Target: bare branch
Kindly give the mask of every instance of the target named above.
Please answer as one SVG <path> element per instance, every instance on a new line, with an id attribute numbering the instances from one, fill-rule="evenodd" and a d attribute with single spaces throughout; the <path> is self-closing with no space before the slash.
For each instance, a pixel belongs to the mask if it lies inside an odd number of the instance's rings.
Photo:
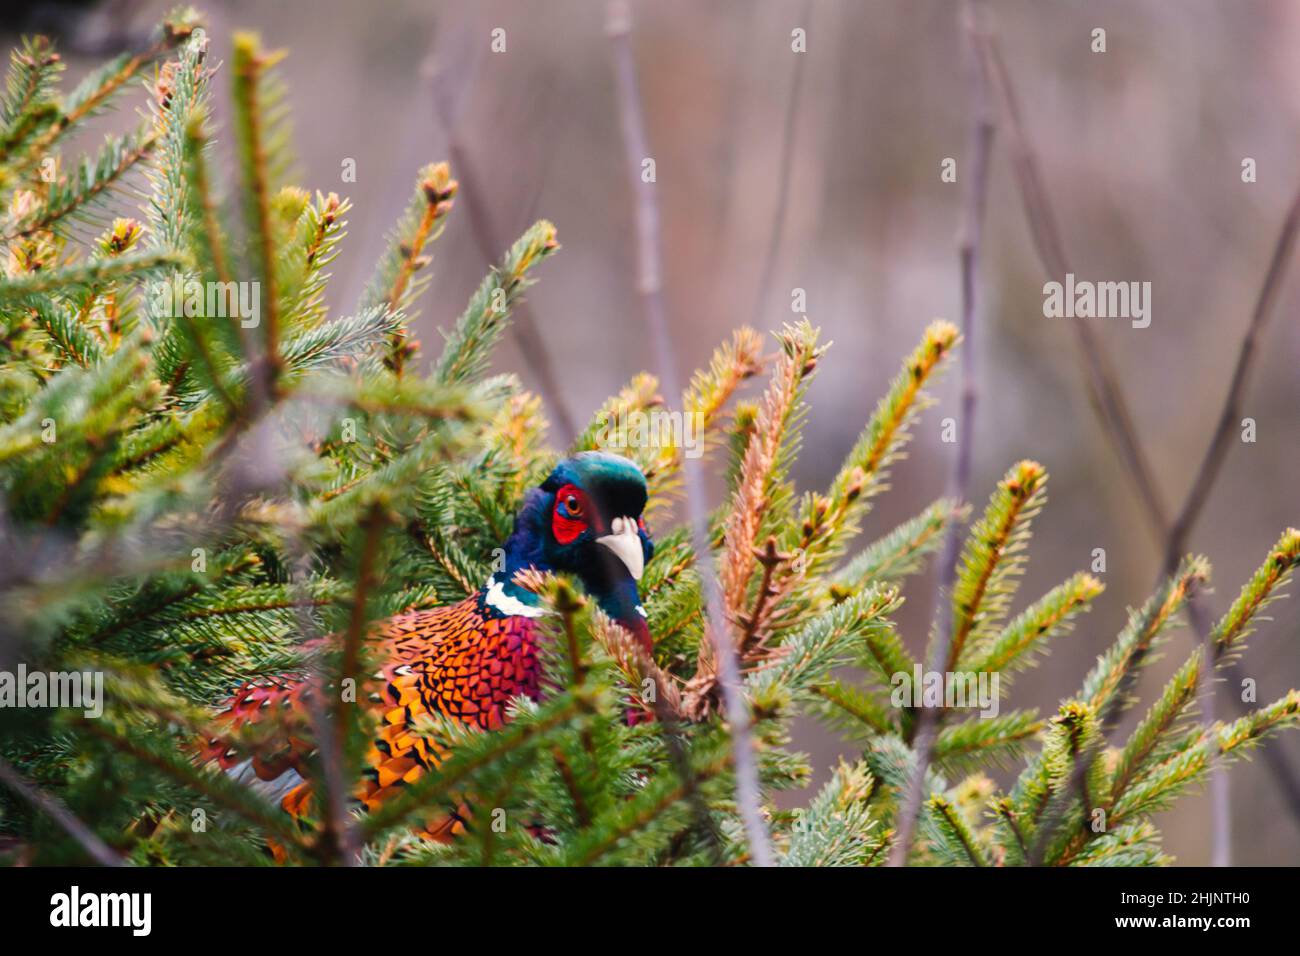
<path id="1" fill-rule="evenodd" d="M 1240 410 L 1241 400 L 1253 366 L 1256 344 L 1278 294 L 1300 230 L 1300 194 L 1298 190 L 1285 219 L 1242 344 L 1221 415 L 1188 497 L 1171 525 L 1108 360 L 1086 323 L 1074 323 L 1080 356 L 1085 367 L 1092 404 L 1144 502 L 1149 525 L 1164 548 L 1162 576 L 1171 574 L 1181 560 L 1189 537 L 1222 466 Z M 995 35 L 989 31 L 981 39 L 980 52 L 996 84 L 1011 136 L 1013 166 L 1038 255 L 1049 277 L 1059 277 L 1070 271 L 1055 217 L 1045 191 L 1036 156 L 1025 132 L 1018 102 Z M 1211 780 L 1215 864 L 1226 865 L 1228 857 L 1228 815 L 1226 778 L 1218 771 Z M 1300 781 L 1284 755 L 1275 748 L 1264 749 L 1264 758 L 1283 793 L 1293 818 L 1300 821 Z M 1209 653 L 1210 626 L 1201 595 L 1189 599 L 1185 613 Z M 1202 689 L 1202 711 L 1208 721 L 1214 718 L 1213 687 Z M 1238 700 L 1237 707 L 1243 714 L 1248 709 Z"/>
<path id="2" fill-rule="evenodd" d="M 785 228 L 795 141 L 795 132 L 803 81 L 806 54 L 794 54 L 789 90 L 784 118 L 777 183 L 777 194 L 772 229 L 759 275 L 754 324 L 758 329 L 763 327 L 762 316 L 765 310 L 771 283 Z M 805 0 L 799 22 L 806 30 L 810 29 L 813 9 L 811 0 Z"/>
<path id="3" fill-rule="evenodd" d="M 964 341 L 961 370 L 961 431 L 950 481 L 949 496 L 962 503 L 968 499 L 973 446 L 974 418 L 977 395 L 974 338 L 979 309 L 978 286 L 979 254 L 987 196 L 989 161 L 995 128 L 988 92 L 987 66 L 978 53 L 983 35 L 983 10 L 978 0 L 971 0 L 962 6 L 963 34 L 970 48 L 970 103 L 969 168 L 965 175 L 965 216 L 959 250 L 961 273 L 961 328 Z M 889 866 L 905 866 L 924 797 L 924 782 L 932 760 L 940 713 L 937 708 L 923 707 L 919 713 L 912 742 L 918 758 L 901 805 Z M 930 650 L 929 666 L 933 671 L 943 668 L 951 653 L 953 622 L 952 596 L 965 522 L 954 516 L 946 533 L 935 597 L 935 639 Z"/>
<path id="4" fill-rule="evenodd" d="M 77 817 L 58 799 L 42 791 L 24 779 L 9 762 L 0 757 L 0 782 L 15 792 L 36 809 L 46 815 L 78 843 L 87 854 L 98 863 L 105 866 L 116 867 L 125 865 L 123 858 L 94 833 L 86 824 Z"/>
<path id="5" fill-rule="evenodd" d="M 1300 193 L 1299 189 L 1292 200 L 1277 241 L 1245 335 L 1240 346 L 1228 392 L 1215 430 L 1190 490 L 1169 531 L 1164 558 L 1165 573 L 1177 564 L 1186 548 L 1188 539 L 1227 457 L 1241 411 L 1241 402 L 1255 362 L 1257 342 L 1271 312 L 1292 257 L 1300 224 Z M 1211 796 L 1212 834 L 1211 863 L 1215 866 L 1231 865 L 1231 838 L 1230 792 L 1225 767 L 1211 769 L 1209 788 Z M 1207 660 L 1212 659 L 1214 641 L 1208 616 L 1199 603 L 1189 602 L 1187 612 L 1201 640 Z M 1295 782 L 1288 763 L 1275 748 L 1269 748 L 1272 753 L 1269 764 L 1292 802 L 1293 816 L 1297 808 Z M 1217 716 L 1215 685 L 1207 680 L 1199 690 L 1199 704 L 1206 727 L 1213 726 Z"/>
<path id="6" fill-rule="evenodd" d="M 504 247 L 497 235 L 484 199 L 485 194 L 474 167 L 458 134 L 456 102 L 458 93 L 448 88 L 446 71 L 436 68 L 431 71 L 431 95 L 437 123 L 445 136 L 449 160 L 460 181 L 459 196 L 467 212 L 472 232 L 481 257 L 489 267 L 493 266 Z M 512 329 L 518 340 L 522 356 L 536 377 L 538 388 L 563 435 L 563 444 L 578 434 L 576 420 L 565 399 L 544 339 L 538 330 L 538 324 L 531 307 L 521 300 L 514 305 Z"/>
<path id="7" fill-rule="evenodd" d="M 1051 279 L 1060 279 L 1071 271 L 1053 210 L 1047 198 L 1036 154 L 1025 132 L 1019 104 L 1002 56 L 996 35 L 988 29 L 976 37 L 977 49 L 993 87 L 998 91 L 1010 144 L 1012 162 L 1036 250 L 1045 271 Z M 1155 536 L 1163 543 L 1167 534 L 1168 522 L 1166 507 L 1154 480 L 1116 374 L 1107 354 L 1088 323 L 1075 321 L 1070 325 L 1076 337 L 1079 356 L 1083 364 L 1090 399 L 1108 437 L 1132 478 L 1150 518 Z"/>
<path id="8" fill-rule="evenodd" d="M 607 7 L 607 32 L 612 44 L 617 82 L 617 95 L 629 177 L 636 199 L 638 266 L 638 289 L 661 377 L 668 395 L 681 395 L 663 295 L 659 219 L 653 185 L 641 182 L 641 161 L 649 156 L 631 43 L 631 13 L 627 0 L 611 0 Z M 724 622 L 707 533 L 707 515 L 698 460 L 687 459 L 683 466 L 686 516 L 691 532 L 707 615 L 706 638 L 714 642 L 735 764 L 737 800 L 748 838 L 751 861 L 760 866 L 772 866 L 773 860 L 763 816 L 754 750 L 749 732 L 750 716 L 742 692 L 734 650 Z"/>
<path id="9" fill-rule="evenodd" d="M 1169 532 L 1164 559 L 1166 573 L 1177 564 L 1186 547 L 1187 539 L 1201 512 L 1226 458 L 1234 431 L 1238 426 L 1242 399 L 1255 362 L 1257 343 L 1280 290 L 1293 254 L 1300 225 L 1300 189 L 1293 198 L 1276 244 L 1245 335 L 1240 346 L 1228 392 L 1215 430 L 1190 491 Z"/>

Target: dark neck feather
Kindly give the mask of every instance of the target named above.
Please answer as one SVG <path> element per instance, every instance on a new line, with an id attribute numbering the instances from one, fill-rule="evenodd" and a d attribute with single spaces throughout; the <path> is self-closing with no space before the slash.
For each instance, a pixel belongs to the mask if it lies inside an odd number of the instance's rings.
<path id="1" fill-rule="evenodd" d="M 604 591 L 595 594 L 598 604 L 603 612 L 630 632 L 648 653 L 652 653 L 653 645 L 641 602 L 636 581 L 625 571 L 621 579 L 610 584 Z"/>

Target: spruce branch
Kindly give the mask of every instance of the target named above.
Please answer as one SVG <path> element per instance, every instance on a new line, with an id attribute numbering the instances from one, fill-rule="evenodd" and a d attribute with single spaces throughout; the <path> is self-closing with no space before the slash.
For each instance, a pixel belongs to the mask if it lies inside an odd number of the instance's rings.
<path id="1" fill-rule="evenodd" d="M 559 249 L 555 228 L 549 221 L 540 220 L 527 230 L 509 249 L 498 266 L 493 268 L 480 285 L 449 335 L 434 372 L 434 379 L 447 385 L 466 382 L 481 375 L 487 363 L 489 354 L 508 324 L 512 307 L 531 283 L 527 275 L 533 266 Z"/>
<path id="2" fill-rule="evenodd" d="M 40 121 L 40 112 L 45 111 L 50 121 L 57 110 L 54 100 L 58 80 L 64 68 L 61 56 L 56 52 L 50 39 L 44 36 L 24 37 L 21 46 L 11 51 L 5 88 L 0 103 L 0 161 L 8 162 L 12 151 L 19 146 L 24 138 L 33 134 Z"/>
<path id="3" fill-rule="evenodd" d="M 358 362 L 384 345 L 400 326 L 400 320 L 380 305 L 362 313 L 312 325 L 287 340 L 282 350 L 287 378 L 297 381 L 306 372 L 318 369 L 338 369 L 348 362 Z M 373 402 L 359 396 L 350 403 L 364 410 L 386 410 L 393 413 L 402 411 L 397 402 L 384 402 L 376 391 Z M 297 398 L 310 398 L 311 387 L 303 383 L 295 393 Z M 415 413 L 417 407 L 412 403 L 405 409 Z"/>
<path id="4" fill-rule="evenodd" d="M 892 687 L 896 674 L 913 674 L 918 662 L 906 649 L 896 631 L 891 628 L 870 631 L 866 636 L 864 659 L 869 671 L 873 672 L 882 687 Z"/>
<path id="5" fill-rule="evenodd" d="M 217 281 L 225 284 L 232 281 L 226 249 L 226 238 L 220 225 L 208 161 L 212 143 L 206 123 L 206 111 L 194 111 L 184 128 L 183 152 L 187 179 L 187 197 L 199 221 L 195 236 L 201 262 L 208 264 Z"/>
<path id="6" fill-rule="evenodd" d="M 811 686 L 824 682 L 835 668 L 850 661 L 850 641 L 860 639 L 868 642 L 876 633 L 893 629 L 886 617 L 901 604 L 896 588 L 885 586 L 848 599 L 812 619 L 785 639 L 773 661 L 748 677 L 746 691 L 756 701 L 772 700 L 774 694 L 790 695 L 801 694 Z"/>
<path id="7" fill-rule="evenodd" d="M 193 131 L 202 127 L 208 111 L 208 80 L 206 39 L 197 35 L 182 47 L 179 57 L 162 71 L 154 87 L 153 115 L 157 142 L 150 207 L 154 246 L 162 250 L 187 256 L 183 274 L 169 279 L 186 279 L 203 264 L 193 260 L 202 212 L 202 197 L 194 192 L 193 164 L 200 160 Z M 159 350 L 158 374 L 175 395 L 184 392 L 186 380 L 191 376 L 218 397 L 231 416 L 238 417 L 239 405 L 224 380 L 228 364 L 226 343 L 235 341 L 229 322 L 223 329 L 194 316 L 187 304 L 173 302 L 170 315 L 156 314 L 152 307 L 149 316 L 162 330 L 164 343 Z M 238 334 L 245 358 L 253 359 L 241 327 Z"/>
<path id="8" fill-rule="evenodd" d="M 673 768 L 680 783 L 683 799 L 690 803 L 695 823 L 694 831 L 704 837 L 715 863 L 721 862 L 721 839 L 710 813 L 709 806 L 700 788 L 702 781 L 682 739 L 682 727 L 686 719 L 683 709 L 681 693 L 675 678 L 656 664 L 651 653 L 625 629 L 615 624 L 597 609 L 592 618 L 591 636 L 612 660 L 630 686 L 641 688 L 649 681 L 652 693 L 649 709 L 664 730 L 663 739 Z M 646 707 L 644 689 L 634 700 L 633 705 L 643 711 Z"/>
<path id="9" fill-rule="evenodd" d="M 1076 856 L 1069 860 L 1070 866 L 1115 866 L 1142 867 L 1163 866 L 1171 864 L 1173 860 L 1161 851 L 1158 830 L 1148 821 L 1144 820 L 1135 824 L 1123 824 L 1089 841 Z"/>
<path id="10" fill-rule="evenodd" d="M 1164 582 L 1140 610 L 1130 614 L 1129 621 L 1110 650 L 1101 657 L 1085 679 L 1079 691 L 1079 698 L 1111 728 L 1129 704 L 1127 695 L 1139 669 L 1145 662 L 1166 627 L 1191 594 L 1208 583 L 1209 567 L 1204 558 L 1193 557 L 1185 560 L 1174 577 Z"/>
<path id="11" fill-rule="evenodd" d="M 1174 748 L 1173 756 L 1141 775 L 1115 804 L 1111 818 L 1112 822 L 1124 822 L 1139 814 L 1147 814 L 1166 808 L 1175 797 L 1204 778 L 1217 761 L 1238 756 L 1280 729 L 1300 725 L 1300 692 L 1293 690 L 1278 700 L 1232 722 L 1194 731 L 1191 739 Z"/>
<path id="12" fill-rule="evenodd" d="M 872 499 L 886 488 L 889 468 L 903 457 L 903 447 L 910 438 L 910 429 L 916 417 L 931 402 L 924 389 L 960 339 L 957 328 L 949 322 L 935 321 L 927 327 L 921 340 L 876 406 L 871 417 L 830 485 L 820 515 L 814 501 L 804 508 L 804 522 L 813 526 L 804 532 L 809 558 L 813 566 L 837 555 L 840 546 L 857 532 L 860 520 Z"/>
<path id="13" fill-rule="evenodd" d="M 1265 560 L 1245 585 L 1229 609 L 1211 631 L 1214 663 L 1219 667 L 1231 664 L 1245 639 L 1249 636 L 1260 611 L 1278 596 L 1278 592 L 1288 583 L 1295 568 L 1300 565 L 1300 530 L 1288 527 L 1271 549 Z"/>
<path id="14" fill-rule="evenodd" d="M 761 335 L 750 327 L 743 326 L 733 332 L 730 340 L 719 345 L 712 355 L 707 367 L 695 373 L 682 399 L 683 411 L 700 415 L 705 424 L 705 430 L 718 419 L 724 407 L 740 385 L 762 371 L 764 364 L 762 353 L 763 340 Z"/>
<path id="15" fill-rule="evenodd" d="M 1093 599 L 1105 588 L 1098 579 L 1086 573 L 1078 573 L 1051 591 L 1020 614 L 996 638 L 962 665 L 972 672 L 1000 672 L 1005 678 L 1010 673 L 1032 665 L 1034 651 L 1041 650 L 1042 642 L 1056 634 L 1067 632 L 1076 616 L 1088 610 Z"/>
<path id="16" fill-rule="evenodd" d="M 775 367 L 756 422 L 755 437 L 747 447 L 724 527 L 724 550 L 720 560 L 719 580 L 724 611 L 737 630 L 736 645 L 742 666 L 747 645 L 765 639 L 767 622 L 790 578 L 787 569 L 774 585 L 774 573 L 779 565 L 789 565 L 790 557 L 777 554 L 773 538 L 763 550 L 757 547 L 758 534 L 772 523 L 768 516 L 776 501 L 778 484 L 784 477 L 783 459 L 789 454 L 789 431 L 800 414 L 801 397 L 824 349 L 817 346 L 817 332 L 805 321 L 794 327 L 787 326 L 780 337 L 783 351 Z M 755 566 L 762 564 L 761 580 L 751 606 Z M 708 645 L 701 645 L 701 668 L 710 667 Z"/>
<path id="17" fill-rule="evenodd" d="M 84 119 L 104 108 L 113 97 L 146 68 L 193 37 L 202 25 L 199 16 L 190 8 L 179 8 L 166 17 L 144 50 L 134 53 L 126 52 L 87 75 L 67 96 L 54 120 L 32 142 L 25 152 L 36 160 L 45 153 L 61 135 Z"/>
<path id="18" fill-rule="evenodd" d="M 894 734 L 878 736 L 869 741 L 864 753 L 864 757 L 873 775 L 896 794 L 903 793 L 919 765 L 916 753 L 901 736 Z M 943 793 L 949 789 L 946 780 L 931 764 L 925 770 L 923 788 L 926 794 Z"/>
<path id="19" fill-rule="evenodd" d="M 1005 797 L 996 797 L 990 803 L 990 809 L 995 818 L 997 824 L 1005 835 L 1009 835 L 1010 840 L 1004 839 L 998 841 L 1003 853 L 1004 865 L 1028 865 L 1030 853 L 1022 827 L 1018 812 L 1012 800 Z"/>
<path id="20" fill-rule="evenodd" d="M 1120 799 L 1142 768 L 1166 741 L 1180 719 L 1194 702 L 1202 675 L 1203 657 L 1198 647 L 1167 683 L 1160 697 L 1151 707 L 1130 736 L 1119 756 L 1110 785 L 1112 799 Z"/>
<path id="21" fill-rule="evenodd" d="M 157 132 L 146 128 L 126 136 L 109 136 L 96 159 L 87 158 L 78 168 L 73 178 L 65 177 L 53 185 L 44 200 L 19 221 L 8 227 L 0 237 L 0 242 L 9 242 L 63 224 L 64 220 L 75 214 L 85 216 L 104 200 L 111 189 L 119 185 L 125 176 L 150 155 L 157 143 Z"/>
<path id="22" fill-rule="evenodd" d="M 90 647 L 102 646 L 124 631 L 146 625 L 169 613 L 203 591 L 205 586 L 218 583 L 227 576 L 235 576 L 256 566 L 260 560 L 247 549 L 240 548 L 230 551 L 222 551 L 213 556 L 211 569 L 205 578 L 187 574 L 176 577 L 159 577 L 129 594 L 119 595 L 107 617 L 86 628 L 74 630 L 78 644 Z"/>
<path id="23" fill-rule="evenodd" d="M 762 353 L 762 337 L 750 327 L 742 327 L 714 351 L 707 368 L 696 372 L 681 399 L 681 413 L 686 421 L 691 422 L 702 446 L 696 451 L 699 456 L 707 455 L 714 444 L 713 436 L 723 416 L 723 409 L 742 384 L 762 371 L 764 364 Z M 681 474 L 686 450 L 673 442 L 658 444 L 657 455 L 650 457 L 644 468 L 651 492 L 650 513 L 670 505 L 681 484 Z"/>
<path id="24" fill-rule="evenodd" d="M 602 434 L 612 422 L 629 419 L 632 414 L 646 412 L 663 404 L 663 398 L 658 393 L 658 379 L 649 373 L 641 372 L 635 375 L 628 384 L 622 387 L 617 394 L 606 400 L 585 427 L 578 434 L 567 450 L 571 454 L 599 448 Z M 640 449 L 629 449 L 634 452 Z"/>
<path id="25" fill-rule="evenodd" d="M 1089 822 L 1093 812 L 1109 805 L 1109 780 L 1101 754 L 1105 743 L 1100 712 L 1084 701 L 1072 700 L 1062 704 L 1049 732 L 1042 754 L 1046 780 L 1045 805 L 1035 819 L 1034 841 L 1029 854 L 1030 865 L 1063 864 L 1087 841 L 1091 832 Z"/>
<path id="26" fill-rule="evenodd" d="M 30 298 L 28 312 L 34 324 L 46 334 L 63 360 L 87 369 L 103 357 L 99 344 L 81 319 L 81 310 L 43 295 Z"/>
<path id="27" fill-rule="evenodd" d="M 260 366 L 263 391 L 273 395 L 281 371 L 279 297 L 274 257 L 275 238 L 272 232 L 271 200 L 273 155 L 279 146 L 272 116 L 275 94 L 268 74 L 285 55 L 285 51 L 263 51 L 259 38 L 249 33 L 238 33 L 234 38 L 232 70 L 234 79 L 233 94 L 236 139 L 244 189 L 244 216 L 252 265 L 262 284 L 264 352 Z"/>
<path id="28" fill-rule="evenodd" d="M 0 280 L 0 306 L 22 305 L 26 297 L 45 294 L 75 295 L 120 279 L 129 278 L 142 282 L 164 274 L 169 270 L 186 267 L 187 260 L 183 255 L 168 251 L 134 253 L 110 259 L 96 259 L 58 269 L 48 270 Z"/>
<path id="29" fill-rule="evenodd" d="M 654 711 L 660 715 L 666 710 L 667 716 L 676 721 L 683 720 L 681 693 L 676 679 L 657 665 L 650 654 L 630 633 L 598 612 L 594 617 L 591 632 L 593 638 L 615 664 L 629 687 L 640 689 L 648 679 L 652 684 L 655 698 Z"/>
<path id="30" fill-rule="evenodd" d="M 935 638 L 947 648 L 942 670 L 954 671 L 968 649 L 978 653 L 981 644 L 1003 621 L 1025 563 L 1024 549 L 1028 542 L 1032 520 L 1042 506 L 1048 473 L 1036 462 L 1025 460 L 1012 467 L 998 484 L 983 515 L 968 534 L 960 569 L 951 590 L 951 633 L 947 637 L 936 632 Z"/>
<path id="31" fill-rule="evenodd" d="M 876 782 L 862 761 L 851 765 L 841 761 L 831 778 L 796 819 L 785 851 L 780 860 L 780 866 L 868 866 L 879 856 L 886 837 L 877 834 L 878 825 L 871 813 L 869 803 L 876 790 Z"/>
<path id="32" fill-rule="evenodd" d="M 360 309 L 382 307 L 391 313 L 402 314 L 409 322 L 414 316 L 413 305 L 428 284 L 428 277 L 417 280 L 415 274 L 429 263 L 430 257 L 425 254 L 425 247 L 440 235 L 454 203 L 459 184 L 451 178 L 447 163 L 429 164 L 420 170 L 414 195 L 393 233 L 361 300 Z M 418 343 L 406 340 L 405 329 L 395 332 L 385 362 L 399 375 L 415 352 Z"/>
<path id="33" fill-rule="evenodd" d="M 1153 751 L 1160 735 L 1170 728 L 1188 702 L 1188 684 L 1198 671 L 1177 674 L 1132 738 L 1132 750 L 1121 756 L 1118 775 L 1108 774 L 1099 757 L 1104 743 L 1103 733 L 1111 729 L 1130 702 L 1127 691 L 1169 622 L 1193 592 L 1208 580 L 1208 564 L 1198 557 L 1185 560 L 1176 577 L 1165 582 L 1139 611 L 1134 612 L 1114 645 L 1097 663 L 1085 680 L 1075 700 L 1063 705 L 1056 722 L 1060 733 L 1049 738 L 1049 744 L 1021 775 L 1016 788 L 1017 807 L 1038 822 L 1030 862 L 1068 862 L 1089 838 L 1087 826 L 1069 826 L 1073 809 L 1081 799 L 1085 810 L 1110 807 L 1115 782 L 1127 786 L 1133 769 L 1130 763 L 1142 761 Z M 1199 668 L 1199 653 L 1191 667 Z"/>
<path id="34" fill-rule="evenodd" d="M 809 692 L 824 702 L 824 706 L 818 706 L 814 711 L 823 721 L 855 737 L 872 735 L 897 733 L 899 729 L 894 714 L 876 699 L 866 693 L 839 680 L 832 680 L 810 686 Z"/>
<path id="35" fill-rule="evenodd" d="M 957 766 L 976 762 L 1002 764 L 1021 755 L 1026 745 L 1042 732 L 1044 724 L 1033 711 L 1014 711 L 989 718 L 976 717 L 959 724 L 951 724 L 940 729 L 934 744 L 933 759 L 937 765 L 947 770 Z"/>
<path id="36" fill-rule="evenodd" d="M 594 821 L 565 851 L 557 862 L 568 867 L 594 865 L 607 859 L 617 850 L 653 824 L 664 825 L 668 831 L 682 831 L 690 823 L 681 810 L 690 793 L 690 789 L 712 781 L 730 767 L 733 758 L 726 748 L 714 746 L 693 757 L 689 784 L 674 776 L 663 775 L 653 779 L 633 798 L 615 806 Z M 663 819 L 666 815 L 670 818 L 665 826 Z"/>
<path id="37" fill-rule="evenodd" d="M 925 557 L 935 552 L 943 540 L 943 532 L 954 522 L 963 521 L 968 509 L 951 499 L 941 499 L 868 546 L 835 573 L 834 586 L 851 589 L 867 585 L 875 581 L 898 581 L 920 570 Z"/>
<path id="38" fill-rule="evenodd" d="M 1194 704 L 1205 683 L 1206 658 L 1203 647 L 1198 647 L 1167 683 L 1161 695 L 1132 733 L 1119 757 L 1111 786 L 1113 799 L 1119 800 L 1130 785 L 1148 765 L 1171 746 L 1169 739 Z M 1211 632 L 1212 666 L 1218 669 L 1228 668 L 1252 630 L 1252 622 L 1262 608 L 1276 597 L 1276 592 L 1284 586 L 1296 564 L 1300 563 L 1300 533 L 1288 528 L 1244 588 L 1228 612 Z"/>
<path id="39" fill-rule="evenodd" d="M 932 824 L 933 831 L 937 833 L 946 858 L 959 859 L 963 857 L 970 865 L 981 867 L 989 865 L 975 836 L 961 814 L 946 797 L 935 793 L 926 801 L 926 811 Z"/>

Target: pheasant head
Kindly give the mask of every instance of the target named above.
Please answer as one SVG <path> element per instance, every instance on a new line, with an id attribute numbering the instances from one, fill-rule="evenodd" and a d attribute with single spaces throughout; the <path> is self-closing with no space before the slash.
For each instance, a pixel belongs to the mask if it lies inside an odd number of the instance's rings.
<path id="1" fill-rule="evenodd" d="M 514 529 L 505 546 L 505 569 L 494 576 L 494 585 L 506 599 L 525 600 L 514 580 L 515 572 L 526 569 L 572 573 L 607 615 L 631 632 L 648 651 L 651 643 L 637 584 L 655 548 L 642 518 L 648 496 L 645 476 L 631 460 L 606 452 L 583 452 L 560 462 L 541 485 L 529 492 L 515 520 Z"/>

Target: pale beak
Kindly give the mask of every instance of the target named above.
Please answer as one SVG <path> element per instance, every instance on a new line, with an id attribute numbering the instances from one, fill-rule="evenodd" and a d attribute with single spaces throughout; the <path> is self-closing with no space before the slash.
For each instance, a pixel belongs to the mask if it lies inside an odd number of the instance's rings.
<path id="1" fill-rule="evenodd" d="M 611 534 L 597 538 L 596 542 L 611 550 L 624 564 L 635 580 L 640 580 L 644 567 L 644 553 L 636 519 L 629 517 L 617 517 L 611 524 Z"/>

